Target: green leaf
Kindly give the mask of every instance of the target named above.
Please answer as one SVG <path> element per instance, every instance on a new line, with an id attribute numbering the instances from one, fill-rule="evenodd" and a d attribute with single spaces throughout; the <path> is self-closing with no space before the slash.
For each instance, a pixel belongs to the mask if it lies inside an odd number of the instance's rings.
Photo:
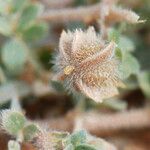
<path id="1" fill-rule="evenodd" d="M 129 90 L 134 90 L 140 87 L 139 86 L 137 79 L 137 75 L 131 75 L 129 78 L 124 81 L 125 86 L 126 84 L 126 89 Z"/>
<path id="2" fill-rule="evenodd" d="M 23 8 L 24 4 L 25 4 L 26 0 L 11 0 L 12 11 L 14 12 L 18 11 Z"/>
<path id="3" fill-rule="evenodd" d="M 128 51 L 129 52 L 133 51 L 135 48 L 134 44 L 132 40 L 124 36 L 121 36 L 119 40 L 118 47 L 124 52 Z"/>
<path id="4" fill-rule="evenodd" d="M 74 150 L 74 146 L 71 144 L 67 145 L 64 149 L 65 150 Z"/>
<path id="5" fill-rule="evenodd" d="M 16 12 L 22 9 L 24 5 L 27 1 L 25 0 L 0 0 L 0 13 L 3 15 L 8 15 L 12 13 Z"/>
<path id="6" fill-rule="evenodd" d="M 117 43 L 119 42 L 120 34 L 116 29 L 112 28 L 111 28 L 108 33 L 108 37 L 109 41 L 113 41 Z"/>
<path id="7" fill-rule="evenodd" d="M 35 24 L 30 27 L 26 30 L 25 30 L 23 34 L 23 38 L 27 41 L 37 40 L 41 39 L 45 36 L 46 32 L 48 29 L 48 25 L 45 23 L 38 23 L 40 24 Z"/>
<path id="8" fill-rule="evenodd" d="M 129 53 L 128 53 L 124 54 L 124 55 L 122 59 L 122 62 L 119 67 L 119 73 L 121 78 L 124 79 L 128 78 L 131 74 L 138 74 L 139 72 L 140 66 L 136 58 Z"/>
<path id="9" fill-rule="evenodd" d="M 8 143 L 8 150 L 21 150 L 20 144 L 16 141 L 12 140 L 11 139 Z"/>
<path id="10" fill-rule="evenodd" d="M 56 81 L 51 81 L 51 85 L 56 91 L 60 92 L 64 92 L 64 88 L 62 84 L 60 82 Z"/>
<path id="11" fill-rule="evenodd" d="M 54 131 L 56 132 L 52 132 L 52 136 L 53 136 L 58 139 L 62 139 L 66 138 L 69 134 L 68 132 L 60 132 Z"/>
<path id="12" fill-rule="evenodd" d="M 23 10 L 23 11 L 20 17 L 19 24 L 18 30 L 19 28 L 19 30 L 23 30 L 29 27 L 35 20 L 38 15 L 39 12 L 41 7 L 39 4 L 32 4 L 28 6 Z"/>
<path id="13" fill-rule="evenodd" d="M 107 149 L 114 150 L 115 148 L 115 147 L 104 140 L 100 138 L 94 137 L 93 136 L 89 139 L 91 139 L 88 144 L 90 144 L 90 146 L 91 146 L 97 150 L 109 150 Z"/>
<path id="14" fill-rule="evenodd" d="M 70 138 L 71 142 L 74 146 L 77 146 L 79 144 L 85 143 L 87 139 L 86 135 L 87 137 L 87 135 L 86 131 L 82 130 L 80 131 L 78 131 L 72 134 Z"/>
<path id="15" fill-rule="evenodd" d="M 4 83 L 6 80 L 6 78 L 3 70 L 1 66 L 0 67 L 0 83 Z"/>
<path id="16" fill-rule="evenodd" d="M 6 10 L 7 2 L 3 0 L 0 0 L 0 14 L 4 14 Z"/>
<path id="17" fill-rule="evenodd" d="M 123 60 L 122 59 L 123 55 L 122 57 L 122 52 L 120 48 L 118 47 L 116 47 L 115 51 L 115 55 L 119 60 Z"/>
<path id="18" fill-rule="evenodd" d="M 29 141 L 33 139 L 39 131 L 38 127 L 34 124 L 30 124 L 26 126 L 26 128 L 25 126 L 23 130 L 24 138 L 26 141 Z"/>
<path id="19" fill-rule="evenodd" d="M 96 147 L 89 145 L 91 144 L 81 144 L 77 146 L 76 145 L 75 150 L 97 150 L 97 148 L 94 148 Z"/>
<path id="20" fill-rule="evenodd" d="M 6 36 L 7 36 L 11 34 L 11 28 L 10 23 L 7 19 L 6 21 L 6 18 L 0 16 L 0 33 Z"/>
<path id="21" fill-rule="evenodd" d="M 2 49 L 1 53 L 2 55 L 2 59 L 3 63 L 8 70 L 9 71 L 13 74 L 15 74 L 21 72 L 25 63 L 27 59 L 27 53 L 26 49 L 24 45 L 21 41 L 16 40 L 12 40 L 7 42 L 6 42 Z"/>
<path id="22" fill-rule="evenodd" d="M 75 6 L 86 5 L 87 3 L 87 1 L 85 0 L 75 0 L 74 3 Z"/>
<path id="23" fill-rule="evenodd" d="M 104 105 L 111 108 L 115 110 L 122 111 L 120 110 L 125 110 L 127 107 L 127 103 L 125 101 L 114 99 L 107 99 L 103 102 L 103 106 Z"/>
<path id="24" fill-rule="evenodd" d="M 2 124 L 5 130 L 9 133 L 13 135 L 17 135 L 20 130 L 22 130 L 25 124 L 26 120 L 23 114 L 19 112 L 17 112 L 10 110 L 4 110 L 2 113 Z"/>
<path id="25" fill-rule="evenodd" d="M 139 74 L 138 74 L 137 78 L 138 76 L 138 81 L 141 88 L 145 95 L 149 98 L 150 98 L 150 72 L 143 72 Z"/>

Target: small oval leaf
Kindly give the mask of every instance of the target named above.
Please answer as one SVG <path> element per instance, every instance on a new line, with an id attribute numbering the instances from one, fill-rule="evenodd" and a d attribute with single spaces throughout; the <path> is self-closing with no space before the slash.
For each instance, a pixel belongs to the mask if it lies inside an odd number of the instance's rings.
<path id="1" fill-rule="evenodd" d="M 8 71 L 9 71 L 14 74 L 21 72 L 25 63 L 27 59 L 27 52 L 26 48 L 22 42 L 18 40 L 12 40 L 7 42 L 6 42 L 2 49 L 1 54 L 2 52 L 2 59 L 3 63 Z"/>

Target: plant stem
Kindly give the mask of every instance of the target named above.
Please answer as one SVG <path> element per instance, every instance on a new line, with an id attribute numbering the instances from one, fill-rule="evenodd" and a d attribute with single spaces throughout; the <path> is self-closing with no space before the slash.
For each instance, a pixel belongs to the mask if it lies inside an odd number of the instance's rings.
<path id="1" fill-rule="evenodd" d="M 127 111 L 110 114 L 99 114 L 95 112 L 83 113 L 83 114 L 79 116 L 82 117 L 83 124 L 83 128 L 90 132 L 91 132 L 94 134 L 101 135 L 105 135 L 109 133 L 107 132 L 112 132 L 116 131 L 134 129 L 140 129 L 149 128 L 150 126 L 150 111 L 148 108 L 144 108 L 142 109 L 138 109 Z M 69 114 L 66 118 L 62 118 L 47 120 L 41 122 L 48 122 L 45 124 L 48 124 L 51 129 L 62 130 L 67 131 L 71 131 L 74 125 L 74 116 L 77 117 L 73 114 Z M 39 122 L 38 120 L 39 124 L 41 124 L 40 120 Z"/>

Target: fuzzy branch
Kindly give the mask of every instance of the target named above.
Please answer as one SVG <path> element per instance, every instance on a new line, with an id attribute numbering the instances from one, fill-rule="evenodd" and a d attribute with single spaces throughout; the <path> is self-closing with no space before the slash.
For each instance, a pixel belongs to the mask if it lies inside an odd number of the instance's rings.
<path id="1" fill-rule="evenodd" d="M 73 3 L 73 0 L 38 0 L 41 1 L 44 5 L 45 3 L 46 7 L 51 8 L 62 8 L 69 5 Z"/>
<path id="2" fill-rule="evenodd" d="M 77 21 L 84 21 L 92 19 L 95 19 L 99 17 L 99 10 L 100 4 L 99 3 L 92 6 L 81 7 L 73 8 L 68 8 L 58 9 L 48 10 L 41 15 L 43 16 L 40 16 L 40 20 L 41 19 L 53 22 L 58 22 L 56 23 L 60 22 L 73 21 L 79 20 Z"/>
<path id="3" fill-rule="evenodd" d="M 94 134 L 100 135 L 104 135 L 110 132 L 122 130 L 137 129 L 142 129 L 148 127 L 150 127 L 150 110 L 143 108 L 145 109 L 139 109 L 123 112 L 116 113 L 112 114 L 99 114 L 95 112 L 86 113 L 82 115 L 82 120 L 83 128 L 87 129 L 90 132 Z M 77 115 L 71 114 L 64 119 L 64 118 L 53 119 L 45 121 L 43 122 L 47 122 L 46 124 L 52 129 L 68 131 L 70 131 L 73 129 L 74 125 L 74 119 L 76 119 L 72 117 Z M 42 124 L 43 121 L 41 122 L 38 121 L 39 124 Z"/>
<path id="4" fill-rule="evenodd" d="M 109 131 L 125 130 L 134 129 L 138 129 L 148 127 L 150 127 L 150 110 L 146 109 L 139 109 L 137 110 L 133 110 L 126 112 L 117 113 L 113 114 L 103 114 L 103 115 L 95 113 L 90 113 L 85 115 L 84 118 L 84 122 L 85 128 L 89 130 L 91 132 L 96 134 L 97 132 L 101 133 Z"/>
<path id="5" fill-rule="evenodd" d="M 54 9 L 50 9 L 45 11 L 39 18 L 40 19 L 52 22 L 61 22 L 76 21 L 80 21 L 89 22 L 94 20 L 99 19 L 103 20 L 105 18 L 109 22 L 118 22 L 125 21 L 129 23 L 137 23 L 139 18 L 139 16 L 135 13 L 127 9 L 123 9 L 119 7 L 115 7 L 113 3 L 112 4 L 108 4 L 105 0 L 101 2 L 94 5 L 88 6 L 79 7 L 75 8 L 70 8 Z M 104 14 L 105 8 L 108 13 L 106 16 L 105 12 Z"/>

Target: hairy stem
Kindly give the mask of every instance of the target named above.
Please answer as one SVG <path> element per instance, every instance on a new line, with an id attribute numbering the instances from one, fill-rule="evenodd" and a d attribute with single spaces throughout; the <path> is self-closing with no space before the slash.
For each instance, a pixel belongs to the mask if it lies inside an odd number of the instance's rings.
<path id="1" fill-rule="evenodd" d="M 123 9 L 119 7 L 114 6 L 114 4 L 113 3 L 109 4 L 103 0 L 103 1 L 96 4 L 90 6 L 86 6 L 73 8 L 52 9 L 46 10 L 39 18 L 39 19 L 57 23 L 59 22 L 78 21 L 83 21 L 87 23 L 98 19 L 103 21 L 107 20 L 108 25 L 109 24 L 112 22 L 120 22 L 125 21 L 132 24 L 137 23 L 139 22 L 139 17 L 137 14 L 127 9 Z M 105 8 L 107 8 L 107 10 L 108 14 L 105 14 Z M 141 22 L 143 22 L 144 21 L 140 21 Z"/>
<path id="2" fill-rule="evenodd" d="M 116 113 L 112 114 L 99 114 L 95 112 L 91 112 L 82 114 L 82 117 L 83 127 L 93 134 L 104 135 L 108 133 L 109 132 L 122 130 L 137 129 L 142 129 L 148 127 L 150 127 L 150 110 L 143 108 L 145 109 L 137 109 L 129 111 Z M 74 123 L 74 119 L 76 118 L 73 118 L 75 115 L 71 113 L 66 118 L 62 118 L 47 120 L 46 121 L 50 128 L 58 130 L 70 131 L 73 129 Z M 42 124 L 43 121 L 38 121 L 38 123 Z"/>
<path id="3" fill-rule="evenodd" d="M 58 0 L 38 0 L 40 1 L 44 4 L 49 8 L 62 8 L 67 6 L 73 3 L 73 0 L 60 0 L 62 1 Z"/>
<path id="4" fill-rule="evenodd" d="M 93 19 L 91 20 L 98 18 L 99 16 L 100 11 L 99 10 L 100 6 L 98 5 L 101 3 L 96 4 L 91 6 L 82 7 L 72 8 L 57 9 L 49 10 L 48 10 L 43 13 L 41 17 L 40 15 L 40 19 L 53 22 L 58 22 L 56 23 L 60 22 L 73 21 L 79 20 L 77 21 L 87 21 Z"/>

